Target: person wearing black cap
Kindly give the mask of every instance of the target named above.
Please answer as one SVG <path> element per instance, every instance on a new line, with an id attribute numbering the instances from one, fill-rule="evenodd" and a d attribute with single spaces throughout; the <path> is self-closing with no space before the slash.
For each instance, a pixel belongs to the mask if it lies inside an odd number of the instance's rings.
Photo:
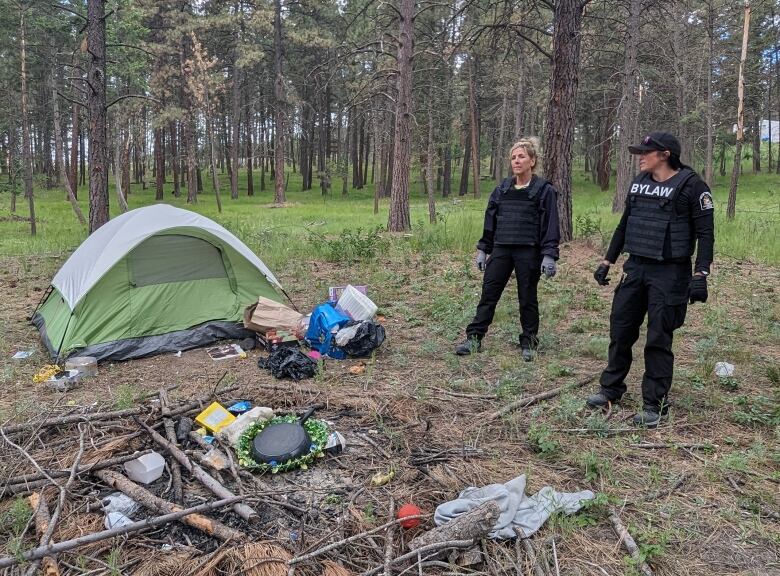
<path id="1" fill-rule="evenodd" d="M 645 370 L 642 382 L 643 410 L 634 416 L 634 424 L 655 427 L 669 408 L 668 394 L 672 383 L 674 358 L 672 350 L 673 332 L 684 323 L 688 303 L 706 302 L 708 297 L 707 280 L 713 257 L 714 235 L 714 206 L 711 193 L 705 182 L 690 168 L 680 163 L 680 143 L 673 135 L 665 132 L 651 132 L 637 145 L 628 147 L 630 152 L 639 156 L 640 173 L 633 181 L 628 192 L 622 217 L 615 231 L 604 259 L 593 275 L 600 286 L 609 284 L 608 271 L 623 251 L 630 255 L 623 268 L 623 275 L 614 293 L 610 318 L 610 340 L 607 367 L 600 377 L 600 390 L 586 399 L 589 408 L 603 407 L 619 400 L 626 390 L 625 380 L 632 362 L 632 347 L 638 338 L 645 316 L 648 320 L 645 350 Z M 697 245 L 696 257 L 692 276 L 691 259 Z"/>
<path id="2" fill-rule="evenodd" d="M 491 194 L 485 214 L 483 234 L 477 245 L 476 265 L 484 274 L 481 297 L 473 320 L 466 329 L 466 340 L 455 349 L 457 355 L 467 355 L 480 350 L 482 340 L 492 322 L 496 307 L 513 271 L 515 271 L 522 332 L 519 339 L 524 361 L 532 361 L 538 342 L 539 317 L 537 286 L 542 273 L 549 278 L 556 274 L 560 235 L 557 205 L 557 192 L 550 182 L 534 173 L 540 160 L 538 139 L 532 137 L 519 140 L 510 148 L 510 162 L 513 176 L 504 180 Z"/>

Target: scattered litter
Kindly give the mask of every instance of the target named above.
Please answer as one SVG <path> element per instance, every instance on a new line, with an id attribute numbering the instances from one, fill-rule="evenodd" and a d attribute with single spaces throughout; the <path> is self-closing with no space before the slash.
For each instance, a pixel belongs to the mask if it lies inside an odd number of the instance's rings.
<path id="1" fill-rule="evenodd" d="M 16 360 L 29 358 L 34 352 L 33 350 L 28 350 L 26 351 L 18 351 L 11 357 L 14 359 L 18 359 Z"/>
<path id="2" fill-rule="evenodd" d="M 363 293 L 362 293 L 353 286 L 348 285 L 338 300 L 336 305 L 336 309 L 348 315 L 351 319 L 361 321 L 368 320 L 374 317 L 377 311 L 377 307 L 375 303 Z"/>
<path id="3" fill-rule="evenodd" d="M 286 330 L 292 332 L 297 328 L 302 315 L 298 312 L 276 301 L 263 297 L 259 297 L 257 303 L 246 308 L 244 312 L 243 323 L 245 328 L 261 333 L 265 333 L 269 330 Z"/>
<path id="4" fill-rule="evenodd" d="M 237 344 L 227 344 L 207 349 L 208 355 L 214 360 L 221 360 L 239 357 L 243 358 L 247 358 L 246 352 Z"/>
<path id="5" fill-rule="evenodd" d="M 253 350 L 257 345 L 257 341 L 255 337 L 249 337 L 244 339 L 239 342 L 239 346 L 245 351 Z"/>
<path id="6" fill-rule="evenodd" d="M 206 443 L 211 444 L 216 440 L 215 436 L 209 435 L 208 434 L 203 436 L 203 439 Z"/>
<path id="7" fill-rule="evenodd" d="M 65 365 L 65 369 L 71 369 L 78 370 L 80 373 L 82 378 L 92 377 L 97 375 L 98 371 L 97 358 L 90 356 L 81 356 L 77 357 L 73 357 L 66 361 Z"/>
<path id="8" fill-rule="evenodd" d="M 571 514 L 579 510 L 585 502 L 594 498 L 595 494 L 589 490 L 573 493 L 558 492 L 547 485 L 534 495 L 529 497 L 525 493 L 527 475 L 523 474 L 503 484 L 491 484 L 480 488 L 470 487 L 462 491 L 456 499 L 437 506 L 434 519 L 438 527 L 487 501 L 495 501 L 499 506 L 500 514 L 492 530 L 489 534 L 489 538 L 506 539 L 517 537 L 515 528 L 519 529 L 526 538 L 535 533 L 553 513 Z"/>
<path id="9" fill-rule="evenodd" d="M 125 515 L 119 512 L 109 512 L 106 516 L 104 520 L 104 524 L 106 529 L 110 529 L 122 527 L 127 526 L 133 523 L 131 519 Z"/>
<path id="10" fill-rule="evenodd" d="M 246 412 L 252 407 L 250 402 L 245 400 L 241 401 L 235 403 L 227 408 L 229 412 L 237 416 Z"/>
<path id="11" fill-rule="evenodd" d="M 319 361 L 322 357 L 322 355 L 316 350 L 312 350 L 308 352 L 307 351 L 307 356 L 316 361 Z"/>
<path id="12" fill-rule="evenodd" d="M 165 466 L 165 459 L 158 453 L 154 451 L 124 463 L 124 468 L 129 478 L 134 481 L 144 484 L 148 484 L 153 482 L 162 476 Z"/>
<path id="13" fill-rule="evenodd" d="M 315 376 L 317 369 L 317 362 L 298 349 L 284 348 L 278 348 L 267 358 L 262 358 L 258 359 L 258 367 L 262 369 L 267 369 L 277 378 L 284 378 L 288 377 L 297 381 Z"/>
<path id="14" fill-rule="evenodd" d="M 328 288 L 329 301 L 336 303 L 349 285 L 344 285 L 342 286 L 333 286 Z M 365 295 L 369 294 L 368 293 L 368 285 L 352 285 L 352 288 Z"/>
<path id="15" fill-rule="evenodd" d="M 254 407 L 243 414 L 239 415 L 237 419 L 219 431 L 217 435 L 222 440 L 226 441 L 229 446 L 236 446 L 241 436 L 246 430 L 250 426 L 261 420 L 267 420 L 274 417 L 274 411 L 267 407 Z"/>
<path id="16" fill-rule="evenodd" d="M 103 498 L 102 501 L 103 509 L 106 514 L 113 512 L 117 512 L 126 516 L 131 516 L 137 512 L 140 508 L 140 504 L 128 496 L 120 492 L 115 492 Z"/>
<path id="17" fill-rule="evenodd" d="M 329 356 L 338 359 L 342 359 L 346 357 L 345 353 L 334 346 L 333 337 L 338 330 L 347 324 L 350 320 L 349 316 L 337 310 L 330 303 L 324 303 L 316 307 L 312 313 L 310 323 L 306 335 L 306 339 L 312 348 L 320 352 L 320 354 Z"/>
<path id="18" fill-rule="evenodd" d="M 714 367 L 715 373 L 718 377 L 732 377 L 734 373 L 735 367 L 734 365 L 727 362 L 717 362 Z"/>
<path id="19" fill-rule="evenodd" d="M 285 330 L 272 329 L 264 333 L 257 333 L 257 339 L 266 350 L 270 352 L 281 346 L 292 347 L 297 347 L 299 344 L 299 338 L 296 333 Z"/>
<path id="20" fill-rule="evenodd" d="M 182 417 L 179 421 L 175 431 L 178 442 L 182 443 L 187 439 L 192 428 L 193 420 L 187 417 Z"/>
<path id="21" fill-rule="evenodd" d="M 360 325 L 358 322 L 340 329 L 335 336 L 335 340 L 337 345 L 343 347 L 352 340 L 355 336 L 357 332 Z"/>
<path id="22" fill-rule="evenodd" d="M 334 431 L 328 437 L 324 450 L 327 453 L 331 455 L 336 455 L 341 453 L 345 450 L 346 446 L 346 441 L 344 437 L 341 433 Z"/>
<path id="23" fill-rule="evenodd" d="M 182 356 L 182 351 L 178 351 L 173 355 L 176 357 L 181 358 Z"/>
<path id="24" fill-rule="evenodd" d="M 218 402 L 214 402 L 195 417 L 195 422 L 199 424 L 209 432 L 215 433 L 232 422 L 237 418 L 226 409 Z"/>
<path id="25" fill-rule="evenodd" d="M 408 518 L 411 516 L 418 516 L 422 514 L 421 509 L 412 503 L 406 503 L 400 507 L 397 513 L 397 518 L 401 520 L 400 524 L 403 528 L 408 529 L 414 528 L 419 526 L 421 522 L 419 518 Z"/>
<path id="26" fill-rule="evenodd" d="M 359 375 L 365 373 L 367 367 L 363 364 L 359 364 L 357 365 L 351 366 L 348 370 L 351 374 L 355 375 Z"/>
<path id="27" fill-rule="evenodd" d="M 207 452 L 203 458 L 204 462 L 214 469 L 219 471 L 228 468 L 229 464 L 224 454 L 218 449 L 212 448 Z"/>
<path id="28" fill-rule="evenodd" d="M 49 379 L 57 373 L 62 371 L 62 368 L 57 365 L 44 365 L 33 377 L 33 383 L 42 383 Z"/>
<path id="29" fill-rule="evenodd" d="M 394 469 L 391 468 L 387 473 L 378 472 L 372 476 L 371 481 L 371 486 L 381 486 L 387 484 L 394 478 L 396 473 Z"/>
<path id="30" fill-rule="evenodd" d="M 373 321 L 368 320 L 359 324 L 354 337 L 343 346 L 343 350 L 350 356 L 355 357 L 363 357 L 368 356 L 386 340 L 386 332 L 383 326 Z"/>

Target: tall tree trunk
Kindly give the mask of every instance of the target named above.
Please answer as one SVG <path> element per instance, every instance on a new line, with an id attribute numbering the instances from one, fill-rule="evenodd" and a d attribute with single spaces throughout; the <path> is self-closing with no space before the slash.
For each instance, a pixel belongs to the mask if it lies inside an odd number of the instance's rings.
<path id="1" fill-rule="evenodd" d="M 365 129 L 365 114 L 361 119 L 361 141 L 363 141 L 363 165 L 362 182 L 364 186 L 368 183 L 369 152 L 370 150 L 370 132 Z"/>
<path id="2" fill-rule="evenodd" d="M 60 122 L 59 98 L 53 76 L 52 75 L 50 87 L 52 101 L 54 124 L 55 152 L 56 173 L 65 173 L 62 163 L 65 153 L 63 146 Z M 71 187 L 69 177 L 66 175 L 63 179 L 68 199 L 77 218 L 83 227 L 87 222 L 85 218 Z"/>
<path id="3" fill-rule="evenodd" d="M 187 181 L 187 204 L 197 203 L 197 195 L 199 191 L 199 175 L 197 153 L 197 144 L 195 130 L 195 113 L 189 89 L 187 77 L 193 73 L 187 63 L 189 38 L 185 34 L 180 41 L 180 70 L 183 81 L 182 92 L 182 107 L 184 111 L 183 124 L 183 143 L 185 148 Z"/>
<path id="4" fill-rule="evenodd" d="M 282 4 L 281 0 L 274 0 L 274 82 L 275 116 L 274 167 L 275 176 L 274 180 L 275 192 L 274 202 L 281 205 L 286 201 L 284 172 L 285 138 L 287 126 L 286 115 L 286 98 L 284 86 L 283 65 L 282 20 L 281 16 Z"/>
<path id="5" fill-rule="evenodd" d="M 246 153 L 247 175 L 247 196 L 254 196 L 254 187 L 253 166 L 254 162 L 253 153 L 254 155 L 253 144 L 254 112 L 250 102 L 247 102 L 246 117 L 245 123 L 246 129 Z"/>
<path id="6" fill-rule="evenodd" d="M 105 9 L 104 0 L 88 0 L 87 5 L 88 16 L 87 31 L 88 52 L 91 57 L 87 80 L 88 90 L 89 131 L 90 138 L 89 155 L 89 169 L 90 173 L 89 184 L 89 230 L 91 234 L 109 220 L 108 176 L 107 164 L 106 101 Z"/>
<path id="7" fill-rule="evenodd" d="M 155 199 L 159 201 L 164 199 L 165 169 L 165 157 L 164 130 L 161 126 L 154 129 L 154 147 L 155 151 L 154 155 L 155 163 Z"/>
<path id="8" fill-rule="evenodd" d="M 409 187 L 412 135 L 411 123 L 412 107 L 412 84 L 414 25 L 414 14 L 415 4 L 414 0 L 400 0 L 399 21 L 400 19 L 398 58 L 397 92 L 391 199 L 388 221 L 388 230 L 393 232 L 406 231 L 411 228 L 409 200 Z"/>
<path id="9" fill-rule="evenodd" d="M 436 223 L 436 210 L 435 201 L 434 178 L 433 174 L 434 168 L 434 127 L 433 110 L 432 106 L 433 102 L 433 90 L 431 89 L 429 93 L 428 120 L 428 131 L 426 161 L 426 172 L 425 176 L 427 184 L 427 193 L 428 203 L 429 221 L 432 225 Z"/>
<path id="10" fill-rule="evenodd" d="M 443 175 L 442 196 L 446 198 L 451 194 L 452 159 L 452 144 L 447 140 L 444 147 Z"/>
<path id="11" fill-rule="evenodd" d="M 471 138 L 471 155 L 473 190 L 473 194 L 474 198 L 479 198 L 480 194 L 480 187 L 479 183 L 480 177 L 480 157 L 479 134 L 479 125 L 477 113 L 477 105 L 476 82 L 476 63 L 474 55 L 472 55 L 469 67 L 469 103 Z"/>
<path id="12" fill-rule="evenodd" d="M 219 181 L 217 171 L 218 169 L 217 164 L 215 140 L 211 107 L 208 103 L 210 100 L 207 92 L 206 97 L 207 106 L 205 114 L 206 116 L 206 130 L 208 141 L 211 179 L 212 183 L 212 188 L 215 196 L 218 212 L 222 213 L 222 206 Z M 237 139 L 234 143 L 234 149 L 238 149 Z M 238 156 L 234 155 L 234 161 Z M 236 169 L 234 173 L 238 171 Z"/>
<path id="13" fill-rule="evenodd" d="M 705 175 L 705 181 L 710 187 L 714 186 L 713 159 L 714 150 L 713 119 L 713 72 L 714 64 L 715 10 L 712 2 L 708 2 L 707 11 L 707 37 L 708 41 L 707 64 L 707 85 L 706 128 Z"/>
<path id="14" fill-rule="evenodd" d="M 352 108 L 349 115 L 349 122 L 347 132 L 351 137 L 350 146 L 349 144 L 352 167 L 352 189 L 358 189 L 362 188 L 361 176 L 360 159 L 359 134 L 358 126 L 357 111 Z"/>
<path id="15" fill-rule="evenodd" d="M 616 187 L 611 210 L 616 213 L 624 212 L 625 201 L 630 183 L 633 179 L 636 167 L 636 158 L 628 152 L 628 146 L 634 143 L 637 136 L 638 94 L 639 73 L 637 63 L 637 57 L 640 28 L 640 22 L 641 0 L 629 0 L 625 45 L 621 99 L 618 108 L 618 125 L 619 129 L 618 138 Z"/>
<path id="16" fill-rule="evenodd" d="M 71 131 L 70 166 L 69 176 L 73 195 L 78 199 L 78 162 L 79 152 L 80 130 L 79 121 L 80 123 L 79 105 L 74 103 L 72 107 L 72 126 Z M 74 100 L 76 96 L 74 89 Z"/>
<path id="17" fill-rule="evenodd" d="M 527 55 L 524 42 L 518 42 L 517 55 L 517 69 L 518 76 L 517 80 L 516 97 L 514 115 L 514 140 L 517 141 L 523 136 L 524 124 L 524 118 L 526 111 L 527 69 Z"/>
<path id="18" fill-rule="evenodd" d="M 502 99 L 498 135 L 498 139 L 495 163 L 494 168 L 494 180 L 499 184 L 506 174 L 505 166 L 505 162 L 506 154 L 504 150 L 504 136 L 507 105 L 507 94 L 505 90 Z"/>
<path id="19" fill-rule="evenodd" d="M 30 230 L 32 237 L 37 234 L 33 189 L 33 170 L 28 111 L 27 77 L 26 48 L 26 35 L 25 12 L 27 8 L 20 8 L 20 50 L 21 72 L 21 101 L 22 135 L 23 176 L 25 191 L 25 197 L 29 200 Z"/>
<path id="20" fill-rule="evenodd" d="M 559 0 L 556 4 L 553 21 L 553 57 L 545 134 L 544 172 L 546 177 L 552 182 L 559 192 L 558 200 L 561 240 L 565 242 L 572 240 L 572 206 L 571 183 L 572 157 L 571 144 L 573 139 L 574 121 L 578 81 L 578 72 L 580 53 L 582 17 L 584 5 L 579 0 Z"/>
<path id="21" fill-rule="evenodd" d="M 173 194 L 175 198 L 179 198 L 181 194 L 179 172 L 180 162 L 178 152 L 177 139 L 178 141 L 178 129 L 175 121 L 171 120 L 169 123 L 168 137 L 170 144 L 171 167 L 173 182 Z"/>
<path id="22" fill-rule="evenodd" d="M 744 17 L 742 45 L 739 69 L 738 86 L 738 100 L 737 123 L 736 145 L 735 156 L 727 207 L 727 218 L 731 220 L 735 217 L 736 201 L 736 197 L 740 173 L 741 172 L 742 148 L 744 137 L 744 67 L 747 53 L 749 29 L 751 9 L 749 0 L 745 0 L 744 5 Z"/>
<path id="23" fill-rule="evenodd" d="M 241 80 L 240 73 L 236 65 L 237 55 L 235 55 L 233 65 L 233 74 L 231 91 L 232 99 L 232 144 L 231 149 L 232 155 L 232 159 L 231 163 L 233 168 L 231 174 L 231 199 L 238 199 L 238 180 L 240 129 L 240 84 Z"/>
<path id="24" fill-rule="evenodd" d="M 760 129 L 760 113 L 755 113 L 753 118 L 752 135 L 752 146 L 753 150 L 752 157 L 753 173 L 756 174 L 761 172 L 761 152 Z"/>
<path id="25" fill-rule="evenodd" d="M 130 121 L 128 120 L 126 132 L 124 134 L 122 143 L 121 156 L 122 182 L 122 195 L 126 202 L 130 194 L 130 154 L 131 136 L 132 130 Z M 124 209 L 127 209 L 126 204 Z"/>
<path id="26" fill-rule="evenodd" d="M 376 180 L 374 190 L 374 214 L 378 214 L 379 210 L 379 201 L 384 195 L 384 186 L 386 165 L 384 161 L 385 154 L 384 149 L 384 136 L 382 133 L 382 112 L 377 109 L 372 116 L 374 133 L 375 153 L 379 160 L 379 178 Z"/>
<path id="27" fill-rule="evenodd" d="M 468 181 L 470 168 L 471 150 L 471 145 L 470 128 L 467 124 L 464 140 L 465 143 L 462 163 L 461 176 L 459 184 L 459 196 L 463 196 L 467 194 L 468 188 Z"/>
<path id="28" fill-rule="evenodd" d="M 128 210 L 127 197 L 125 193 L 126 179 L 129 179 L 129 173 L 126 173 L 122 164 L 124 157 L 124 151 L 126 146 L 125 142 L 127 137 L 121 133 L 121 129 L 117 124 L 117 128 L 115 136 L 114 162 L 115 190 L 120 211 L 124 213 Z"/>

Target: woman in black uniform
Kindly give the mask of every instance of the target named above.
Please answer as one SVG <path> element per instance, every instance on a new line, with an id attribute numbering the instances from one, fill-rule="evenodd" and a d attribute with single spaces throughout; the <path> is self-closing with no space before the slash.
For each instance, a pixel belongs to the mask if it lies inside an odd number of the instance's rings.
<path id="1" fill-rule="evenodd" d="M 456 348 L 456 355 L 466 355 L 481 349 L 481 343 L 493 319 L 496 306 L 513 270 L 516 276 L 521 328 L 520 343 L 524 360 L 531 361 L 538 343 L 539 316 L 537 294 L 537 285 L 543 272 L 548 278 L 556 275 L 556 261 L 559 255 L 559 224 L 557 206 L 557 192 L 550 182 L 535 174 L 539 161 L 539 144 L 537 138 L 523 138 L 510 148 L 510 160 L 513 176 L 504 180 L 491 194 L 485 214 L 483 235 L 477 245 L 476 265 L 484 274 L 481 298 L 474 319 L 466 329 L 466 340 Z"/>
<path id="2" fill-rule="evenodd" d="M 651 132 L 640 144 L 628 147 L 631 153 L 639 155 L 640 173 L 630 186 L 621 220 L 613 236 L 605 258 L 594 273 L 595 280 L 602 286 L 609 284 L 608 271 L 623 251 L 631 254 L 623 267 L 623 275 L 614 293 L 610 323 L 610 339 L 608 365 L 600 377 L 600 390 L 585 400 L 589 407 L 602 407 L 619 400 L 626 390 L 625 380 L 632 362 L 632 347 L 637 340 L 644 317 L 648 317 L 647 338 L 644 351 L 645 370 L 642 382 L 643 410 L 634 416 L 634 424 L 655 428 L 669 407 L 668 394 L 672 383 L 674 359 L 672 350 L 673 332 L 684 323 L 688 302 L 707 302 L 707 278 L 713 258 L 714 234 L 714 206 L 710 190 L 694 171 L 680 162 L 680 143 L 671 133 Z M 691 258 L 698 243 L 693 274 Z"/>

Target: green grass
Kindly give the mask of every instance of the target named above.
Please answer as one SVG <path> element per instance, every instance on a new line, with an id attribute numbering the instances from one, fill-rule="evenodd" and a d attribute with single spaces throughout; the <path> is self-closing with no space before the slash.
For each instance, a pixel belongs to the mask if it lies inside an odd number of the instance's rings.
<path id="1" fill-rule="evenodd" d="M 367 250 L 381 253 L 382 243 L 366 244 L 364 237 L 386 226 L 389 199 L 382 199 L 378 215 L 373 214 L 373 185 L 341 195 L 341 181 L 335 178 L 333 191 L 324 197 L 318 188 L 303 193 L 299 173 L 290 173 L 287 196 L 289 207 L 270 208 L 273 199 L 272 182 L 252 197 L 246 196 L 246 176 L 241 174 L 238 200 L 230 200 L 228 178 L 221 177 L 223 213 L 217 212 L 215 199 L 204 170 L 204 190 L 195 205 L 186 205 L 186 189 L 178 199 L 171 195 L 172 183 L 167 184 L 164 202 L 199 212 L 221 223 L 261 255 L 271 267 L 287 261 L 292 256 L 298 259 L 312 258 L 351 259 Z M 713 190 L 716 207 L 716 249 L 718 254 L 772 264 L 780 264 L 780 176 L 763 173 L 755 175 L 746 172 L 741 180 L 737 204 L 738 213 L 733 222 L 726 221 L 725 210 L 728 192 L 728 178 L 718 178 Z M 412 231 L 400 244 L 400 248 L 425 253 L 444 251 L 471 252 L 481 233 L 484 208 L 493 185 L 492 180 L 482 180 L 482 197 L 464 196 L 437 197 L 438 223 L 428 224 L 427 203 L 419 178 L 413 174 L 410 199 Z M 10 194 L 4 185 L 0 194 L 0 255 L 47 254 L 64 256 L 76 248 L 86 236 L 86 230 L 79 226 L 61 189 L 46 190 L 40 184 L 35 191 L 39 235 L 30 238 L 28 222 L 10 217 Z M 603 247 L 608 241 L 620 216 L 611 212 L 612 191 L 601 192 L 584 171 L 577 167 L 573 179 L 573 202 L 575 235 L 595 238 Z M 141 190 L 141 185 L 132 184 L 128 201 L 130 209 L 154 203 L 154 189 Z M 18 195 L 16 217 L 27 216 L 27 202 Z M 112 217 L 118 214 L 112 180 L 109 194 Z M 87 190 L 82 186 L 79 191 L 81 208 L 87 213 Z M 333 238 L 345 235 L 345 246 L 333 245 Z M 355 239 L 358 227 L 362 235 Z"/>

